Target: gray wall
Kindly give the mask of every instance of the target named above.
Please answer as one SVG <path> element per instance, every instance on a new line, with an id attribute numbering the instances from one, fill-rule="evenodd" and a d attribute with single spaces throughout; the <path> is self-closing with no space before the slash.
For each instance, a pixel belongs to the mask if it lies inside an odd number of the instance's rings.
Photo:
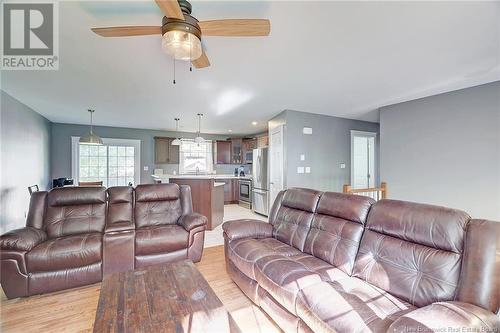
<path id="1" fill-rule="evenodd" d="M 0 121 L 1 125 L 1 167 L 0 202 L 1 206 L 0 219 L 0 234 L 12 229 L 24 227 L 26 214 L 29 206 L 29 193 L 26 187 L 37 184 L 43 190 L 48 189 L 50 182 L 50 148 L 51 122 L 3 91 L 1 95 Z"/>
<path id="2" fill-rule="evenodd" d="M 465 210 L 474 217 L 489 218 L 500 222 L 500 82 L 493 83 L 403 103 L 382 108 L 380 117 L 381 131 L 381 176 L 388 184 L 390 198 L 436 204 Z"/>
<path id="3" fill-rule="evenodd" d="M 153 181 L 151 177 L 154 168 L 161 168 L 170 173 L 174 170 L 178 170 L 178 165 L 172 164 L 155 165 L 154 158 L 154 136 L 176 137 L 180 136 L 184 138 L 195 138 L 195 133 L 187 133 L 152 130 L 98 126 L 94 126 L 94 132 L 103 138 L 134 139 L 141 141 L 141 183 L 150 183 Z M 89 131 L 89 126 L 85 125 L 81 125 L 54 123 L 52 125 L 52 178 L 67 177 L 71 178 L 71 136 L 82 136 Z M 216 166 L 217 173 L 232 173 L 237 165 Z M 201 134 L 205 139 L 216 140 L 225 140 L 228 136 Z M 144 171 L 145 166 L 149 167 L 149 171 Z"/>
<path id="4" fill-rule="evenodd" d="M 269 125 L 270 129 L 279 124 L 285 124 L 285 179 L 286 187 L 304 187 L 327 191 L 342 191 L 343 184 L 350 184 L 350 150 L 351 130 L 374 132 L 379 133 L 379 124 L 330 116 L 295 111 L 285 110 L 270 121 Z M 297 174 L 298 166 L 311 167 L 311 174 Z M 306 135 L 302 134 L 303 127 L 310 127 L 314 130 L 312 135 Z M 376 182 L 378 182 L 378 159 L 376 165 Z M 305 161 L 300 160 L 300 154 L 305 154 Z M 341 162 L 346 164 L 345 170 L 340 168 Z M 377 139 L 377 153 L 378 151 L 378 137 Z"/>

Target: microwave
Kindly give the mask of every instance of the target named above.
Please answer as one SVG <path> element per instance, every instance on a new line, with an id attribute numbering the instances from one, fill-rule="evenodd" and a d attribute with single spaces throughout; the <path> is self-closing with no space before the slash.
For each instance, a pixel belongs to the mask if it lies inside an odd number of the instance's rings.
<path id="1" fill-rule="evenodd" d="M 253 150 L 249 150 L 244 153 L 243 163 L 248 164 L 252 164 L 253 162 Z"/>

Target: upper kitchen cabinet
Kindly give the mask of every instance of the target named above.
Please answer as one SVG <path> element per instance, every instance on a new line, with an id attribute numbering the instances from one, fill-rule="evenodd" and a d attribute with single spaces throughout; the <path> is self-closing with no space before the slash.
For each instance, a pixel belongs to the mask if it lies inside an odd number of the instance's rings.
<path id="1" fill-rule="evenodd" d="M 155 145 L 155 164 L 179 164 L 179 146 L 172 146 L 171 144 L 174 138 L 161 137 L 154 137 Z"/>
<path id="2" fill-rule="evenodd" d="M 269 146 L 268 145 L 268 136 L 266 135 L 258 137 L 257 138 L 257 148 L 261 148 Z"/>
<path id="3" fill-rule="evenodd" d="M 231 145 L 231 141 L 217 141 L 216 144 L 216 163 L 219 164 L 231 164 L 232 152 Z"/>
<path id="4" fill-rule="evenodd" d="M 242 144 L 243 140 L 241 139 L 231 139 L 231 141 L 232 155 L 231 160 L 233 164 L 241 164 L 242 162 Z"/>

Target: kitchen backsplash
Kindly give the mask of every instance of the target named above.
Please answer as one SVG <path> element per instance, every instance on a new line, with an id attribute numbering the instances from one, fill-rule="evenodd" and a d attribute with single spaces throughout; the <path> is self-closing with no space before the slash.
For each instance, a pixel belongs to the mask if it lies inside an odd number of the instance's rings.
<path id="1" fill-rule="evenodd" d="M 238 164 L 215 164 L 214 167 L 217 174 L 232 174 L 234 173 L 234 169 L 239 167 L 242 165 Z M 162 169 L 164 170 L 164 174 L 173 174 L 174 170 L 177 174 L 179 169 L 179 164 L 162 164 L 160 165 L 155 165 L 154 169 Z M 252 170 L 250 165 L 244 165 L 245 174 L 250 175 Z M 152 172 L 155 170 L 151 170 Z"/>

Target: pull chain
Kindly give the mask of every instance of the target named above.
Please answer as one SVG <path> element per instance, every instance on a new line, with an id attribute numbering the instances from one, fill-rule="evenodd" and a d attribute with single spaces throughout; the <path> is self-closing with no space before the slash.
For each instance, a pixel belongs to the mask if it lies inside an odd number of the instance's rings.
<path id="1" fill-rule="evenodd" d="M 191 73 L 192 71 L 192 42 L 190 42 L 190 58 L 189 63 L 190 61 L 190 65 L 189 69 Z"/>
<path id="2" fill-rule="evenodd" d="M 176 77 L 175 68 L 175 55 L 173 58 L 173 83 L 175 86 L 176 82 L 175 77 Z"/>

